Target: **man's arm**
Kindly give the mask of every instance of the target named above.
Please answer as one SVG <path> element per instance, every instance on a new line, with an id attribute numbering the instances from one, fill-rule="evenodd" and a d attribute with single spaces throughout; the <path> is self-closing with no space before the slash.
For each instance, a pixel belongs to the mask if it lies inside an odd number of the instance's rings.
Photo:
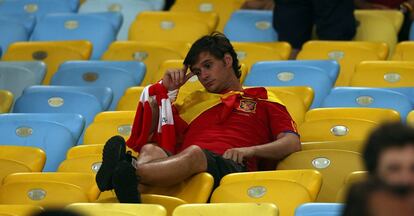
<path id="1" fill-rule="evenodd" d="M 255 146 L 238 148 L 229 149 L 223 154 L 223 158 L 230 159 L 239 163 L 242 163 L 244 159 L 255 157 L 259 157 L 269 159 L 277 160 L 281 159 L 294 152 L 301 150 L 301 144 L 298 135 L 291 133 L 280 133 L 275 141 L 265 144 Z"/>

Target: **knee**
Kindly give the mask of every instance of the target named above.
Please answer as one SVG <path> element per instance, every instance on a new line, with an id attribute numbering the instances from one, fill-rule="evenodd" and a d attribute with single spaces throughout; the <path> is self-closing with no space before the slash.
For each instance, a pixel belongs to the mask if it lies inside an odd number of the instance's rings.
<path id="1" fill-rule="evenodd" d="M 141 147 L 140 154 L 145 153 L 153 152 L 158 150 L 159 147 L 155 146 L 157 145 L 151 144 L 145 144 L 142 148 Z"/>
<path id="2" fill-rule="evenodd" d="M 200 158 L 204 158 L 205 156 L 204 152 L 200 147 L 195 145 L 192 145 L 188 147 L 181 153 L 185 154 L 183 155 L 191 158 L 199 159 Z"/>

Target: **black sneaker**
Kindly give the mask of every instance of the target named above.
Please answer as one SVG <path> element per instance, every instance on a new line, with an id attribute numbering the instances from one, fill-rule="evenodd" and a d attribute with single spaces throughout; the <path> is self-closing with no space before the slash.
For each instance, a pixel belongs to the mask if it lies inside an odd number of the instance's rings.
<path id="1" fill-rule="evenodd" d="M 139 178 L 136 174 L 135 169 L 130 162 L 123 161 L 118 164 L 115 170 L 113 177 L 113 186 L 117 197 L 120 203 L 141 203 L 140 193 L 138 190 L 138 186 Z"/>
<path id="2" fill-rule="evenodd" d="M 126 154 L 126 144 L 124 138 L 120 136 L 112 136 L 106 143 L 103 149 L 102 163 L 100 168 L 97 173 L 96 178 L 96 182 L 98 187 L 100 191 L 104 191 L 113 189 L 112 181 L 112 177 L 115 169 L 120 161 L 125 160 Z"/>

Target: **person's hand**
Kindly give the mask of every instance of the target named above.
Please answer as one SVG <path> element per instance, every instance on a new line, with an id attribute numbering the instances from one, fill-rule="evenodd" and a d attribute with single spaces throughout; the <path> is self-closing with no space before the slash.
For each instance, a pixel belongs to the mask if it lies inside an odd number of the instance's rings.
<path id="1" fill-rule="evenodd" d="M 240 164 L 242 164 L 244 160 L 248 158 L 253 157 L 255 153 L 254 149 L 254 145 L 253 147 L 246 147 L 229 149 L 223 153 L 222 157 L 226 159 L 230 159 Z"/>
<path id="2" fill-rule="evenodd" d="M 187 72 L 188 66 L 185 66 L 181 69 L 168 69 L 164 75 L 162 81 L 162 83 L 166 89 L 170 91 L 175 90 L 179 88 L 183 85 L 194 75 L 191 71 L 187 74 Z"/>

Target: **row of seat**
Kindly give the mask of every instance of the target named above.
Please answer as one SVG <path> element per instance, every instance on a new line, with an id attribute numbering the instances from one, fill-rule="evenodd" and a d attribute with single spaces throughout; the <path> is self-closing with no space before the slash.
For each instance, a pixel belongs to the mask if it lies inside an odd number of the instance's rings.
<path id="1" fill-rule="evenodd" d="M 298 60 L 336 60 L 340 66 L 340 71 L 336 82 L 336 86 L 348 86 L 352 80 L 353 75 L 358 64 L 364 61 L 370 61 L 385 60 L 388 55 L 388 49 L 386 45 L 382 43 L 360 42 L 312 41 L 305 44 L 303 50 L 299 53 Z M 60 64 L 69 60 L 88 60 L 91 54 L 91 44 L 85 41 L 68 41 L 66 42 L 21 42 L 13 44 L 3 56 L 4 61 L 38 60 L 46 62 L 47 68 L 47 74 L 44 83 L 49 84 L 50 78 L 57 70 Z M 151 77 L 151 75 L 157 72 L 163 61 L 174 59 L 183 59 L 188 51 L 190 45 L 188 43 L 170 42 L 144 42 L 121 41 L 112 43 L 102 57 L 102 60 L 119 60 L 124 61 L 128 60 L 141 61 L 145 63 L 147 67 L 147 75 L 141 85 L 148 84 L 159 77 Z M 259 61 L 280 60 L 286 60 L 290 54 L 291 48 L 287 43 L 280 42 L 270 43 L 242 43 L 233 43 L 242 64 L 246 64 L 247 70 L 255 63 Z M 413 42 L 403 42 L 398 45 L 392 59 L 399 61 L 408 61 L 414 59 L 409 50 L 413 47 Z"/>
<path id="2" fill-rule="evenodd" d="M 280 215 L 292 215 L 297 207 L 302 204 L 315 201 L 330 202 L 335 202 L 337 193 L 346 185 L 344 180 L 360 167 L 356 166 L 351 162 L 357 157 L 344 157 L 352 160 L 348 166 L 353 167 L 343 170 L 338 168 L 345 168 L 348 161 L 340 161 L 348 152 L 331 151 L 332 155 L 326 154 L 326 160 L 331 160 L 332 164 L 323 163 L 320 157 L 312 159 L 314 165 L 307 169 L 298 169 L 293 167 L 289 170 L 266 171 L 229 174 L 222 179 L 218 188 L 213 190 L 213 177 L 206 173 L 200 173 L 181 183 L 170 187 L 154 187 L 142 192 L 142 199 L 144 204 L 159 204 L 165 207 L 168 213 L 172 213 L 178 206 L 189 203 L 206 203 L 208 199 L 212 203 L 225 203 L 232 202 L 247 203 L 251 202 L 258 203 L 273 203 L 278 207 Z M 63 206 L 75 202 L 87 202 L 116 203 L 117 199 L 112 192 L 105 192 L 100 194 L 94 181 L 94 174 L 90 171 L 84 173 L 59 170 L 59 172 L 49 173 L 16 173 L 8 175 L 3 179 L 3 183 L 0 187 L 0 204 L 27 204 L 51 207 Z M 303 159 L 297 162 L 305 166 L 305 161 L 309 162 L 309 159 Z M 321 197 L 329 193 L 334 197 Z M 310 157 L 318 155 L 311 152 Z M 82 165 L 86 167 L 90 163 Z"/>
<path id="3" fill-rule="evenodd" d="M 92 59 L 99 59 L 110 43 L 115 40 L 120 28 L 123 40 L 177 41 L 192 42 L 202 36 L 212 32 L 222 23 L 216 13 L 210 12 L 201 13 L 194 10 L 173 10 L 169 12 L 138 12 L 126 17 L 122 26 L 122 14 L 118 12 L 107 12 L 105 4 L 99 7 L 104 10 L 98 10 L 95 3 L 90 3 L 94 6 L 89 6 L 87 12 L 97 12 L 99 13 L 67 14 L 48 14 L 38 21 L 29 39 L 34 41 L 61 40 L 77 40 L 81 39 L 88 40 L 93 44 L 94 49 Z M 225 26 L 224 31 L 231 41 L 248 42 L 277 42 L 277 34 L 272 26 L 272 11 L 239 10 L 234 12 Z M 355 41 L 363 41 L 382 42 L 388 45 L 392 51 L 397 42 L 397 34 L 402 22 L 402 13 L 395 11 L 356 11 L 356 17 L 362 19 Z M 16 32 L 3 30 L 6 34 L 2 36 L 7 44 L 13 41 L 28 40 L 34 21 L 20 18 L 18 22 L 9 22 L 3 17 L 2 21 L 9 25 L 20 25 L 15 28 Z M 378 17 L 382 19 L 389 27 L 391 34 L 384 30 L 385 33 L 367 36 L 367 32 L 378 27 Z M 21 33 L 25 26 L 28 31 L 23 36 Z M 101 31 L 93 30 L 98 27 Z M 129 31 L 129 37 L 125 36 Z M 138 8 L 131 6 L 127 8 Z M 372 23 L 371 19 L 377 21 Z M 6 45 L 2 48 L 6 50 Z"/>
<path id="4" fill-rule="evenodd" d="M 207 216 L 223 215 L 234 216 L 248 216 L 252 215 L 273 216 L 279 216 L 279 210 L 276 205 L 269 203 L 213 203 L 211 204 L 186 204 L 178 206 L 172 213 L 173 216 L 190 216 L 194 215 Z M 139 215 L 148 216 L 168 216 L 167 212 L 163 206 L 154 204 L 128 204 L 110 203 L 106 204 L 100 203 L 74 203 L 67 206 L 60 211 L 65 211 L 77 213 L 81 215 L 95 216 L 108 215 L 118 216 L 129 215 L 136 215 L 139 211 Z M 307 203 L 299 206 L 295 212 L 295 216 L 310 216 L 314 215 L 327 216 L 338 216 L 342 214 L 343 204 L 339 203 Z M 39 206 L 23 205 L 0 205 L 0 212 L 11 213 L 16 216 L 24 216 L 50 210 L 45 210 Z"/>

